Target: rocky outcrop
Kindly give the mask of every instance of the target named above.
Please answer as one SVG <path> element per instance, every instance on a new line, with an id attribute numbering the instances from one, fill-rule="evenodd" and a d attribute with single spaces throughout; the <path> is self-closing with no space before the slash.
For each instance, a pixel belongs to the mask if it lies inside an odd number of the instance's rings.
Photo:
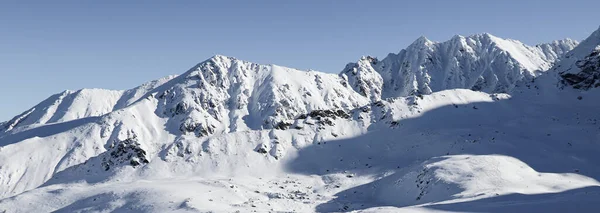
<path id="1" fill-rule="evenodd" d="M 561 75 L 565 82 L 574 87 L 572 88 L 587 90 L 593 88 L 600 87 L 600 50 L 596 50 L 587 56 L 583 59 L 576 62 L 576 65 L 581 71 L 577 73 L 565 73 Z"/>
<path id="2" fill-rule="evenodd" d="M 114 167 L 117 167 L 127 165 L 135 167 L 149 163 L 149 162 L 146 156 L 146 151 L 141 148 L 136 136 L 132 135 L 131 137 L 121 141 L 115 141 L 109 148 L 106 152 L 99 157 L 103 160 L 102 161 L 101 165 L 104 170 L 107 171 Z"/>
<path id="3" fill-rule="evenodd" d="M 560 61 L 557 65 L 552 68 L 552 70 L 558 72 L 562 78 L 565 85 L 571 86 L 576 89 L 589 90 L 587 89 L 595 88 L 600 86 L 600 28 L 599 28 L 574 49 L 565 55 L 564 59 Z"/>

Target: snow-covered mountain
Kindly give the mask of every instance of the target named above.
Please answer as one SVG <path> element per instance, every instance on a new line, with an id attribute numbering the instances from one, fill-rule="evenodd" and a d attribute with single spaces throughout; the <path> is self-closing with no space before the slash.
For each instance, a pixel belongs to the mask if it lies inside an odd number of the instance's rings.
<path id="1" fill-rule="evenodd" d="M 362 58 L 358 63 L 348 65 L 346 70 L 352 67 L 359 67 L 356 72 L 363 76 L 365 84 L 372 85 L 373 89 L 366 86 L 359 86 L 366 91 L 375 91 L 387 98 L 417 94 L 426 94 L 447 89 L 463 88 L 487 92 L 511 92 L 518 82 L 532 79 L 551 67 L 564 54 L 577 46 L 578 42 L 570 39 L 566 39 L 530 47 L 516 40 L 502 39 L 486 33 L 466 37 L 460 36 L 454 36 L 451 40 L 439 43 L 431 41 L 424 37 L 420 37 L 408 47 L 397 54 L 390 54 L 380 61 L 371 57 Z"/>
<path id="2" fill-rule="evenodd" d="M 363 57 L 356 63 L 350 63 L 337 75 L 270 65 L 262 65 L 218 55 L 200 63 L 181 75 L 163 78 L 126 91 L 91 89 L 64 92 L 53 96 L 0 126 L 0 211 L 15 212 L 158 212 L 175 211 L 184 212 L 279 211 L 320 212 L 343 211 L 473 211 L 529 211 L 540 208 L 550 211 L 594 210 L 598 208 L 600 167 L 597 155 L 600 124 L 596 110 L 600 93 L 591 87 L 565 87 L 563 82 L 572 79 L 566 74 L 594 76 L 598 66 L 590 65 L 576 71 L 562 69 L 595 60 L 589 57 L 600 42 L 597 32 L 577 46 L 577 42 L 568 39 L 531 47 L 514 40 L 501 39 L 488 34 L 457 36 L 446 42 L 436 43 L 421 37 L 406 49 L 380 60 L 373 57 Z"/>
<path id="3" fill-rule="evenodd" d="M 84 90 L 73 92 L 65 92 L 54 96 L 8 122 L 5 126 L 7 131 L 0 139 L 1 153 L 6 153 L 4 160 L 11 161 L 22 158 L 42 158 L 37 160 L 23 159 L 23 164 L 5 164 L 0 172 L 3 176 L 0 193 L 4 195 L 12 195 L 42 184 L 56 172 L 83 163 L 91 157 L 110 152 L 113 145 L 118 147 L 135 139 L 146 155 L 155 157 L 184 151 L 179 148 L 190 138 L 196 139 L 211 135 L 270 129 L 288 129 L 290 121 L 300 116 L 323 119 L 318 121 L 319 124 L 340 116 L 346 117 L 346 111 L 371 104 L 368 99 L 353 91 L 338 75 L 303 71 L 272 65 L 260 65 L 223 56 L 216 56 L 197 65 L 184 74 L 159 80 L 128 91 Z M 29 149 L 26 153 L 14 151 L 10 148 L 20 149 L 28 143 L 40 143 L 36 149 Z M 49 155 L 36 156 L 45 146 Z M 272 152 L 276 158 L 282 153 Z M 22 168 L 37 168 L 34 171 Z"/>

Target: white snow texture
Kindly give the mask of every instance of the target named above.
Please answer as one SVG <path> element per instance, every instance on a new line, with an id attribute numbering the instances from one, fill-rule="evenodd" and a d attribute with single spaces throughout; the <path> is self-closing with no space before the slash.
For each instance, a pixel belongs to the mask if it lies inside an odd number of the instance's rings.
<path id="1" fill-rule="evenodd" d="M 381 59 L 365 55 L 355 63 L 349 63 L 338 75 L 294 69 L 275 65 L 262 65 L 218 55 L 200 63 L 183 74 L 156 80 L 127 91 L 87 89 L 59 93 L 8 121 L 0 123 L 0 212 L 399 212 L 600 212 L 600 156 L 600 115 L 596 112 L 600 104 L 600 29 L 581 43 L 568 39 L 532 46 L 487 34 L 456 36 L 445 42 L 433 42 L 422 36 L 405 49 Z"/>

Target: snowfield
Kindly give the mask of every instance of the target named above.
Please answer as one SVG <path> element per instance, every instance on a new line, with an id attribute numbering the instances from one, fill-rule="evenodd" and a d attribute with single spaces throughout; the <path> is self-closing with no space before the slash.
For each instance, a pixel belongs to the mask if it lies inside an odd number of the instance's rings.
<path id="1" fill-rule="evenodd" d="M 457 36 L 446 42 L 432 42 L 423 37 L 405 49 L 381 60 L 368 56 L 347 65 L 339 75 L 299 70 L 273 65 L 261 65 L 224 56 L 214 56 L 180 75 L 163 78 L 126 91 L 91 89 L 64 92 L 51 97 L 0 126 L 0 212 L 596 212 L 600 211 L 600 125 L 598 80 L 600 68 L 596 52 L 600 44 L 600 30 L 579 44 L 568 39 L 531 47 L 516 41 L 483 34 L 465 37 Z"/>

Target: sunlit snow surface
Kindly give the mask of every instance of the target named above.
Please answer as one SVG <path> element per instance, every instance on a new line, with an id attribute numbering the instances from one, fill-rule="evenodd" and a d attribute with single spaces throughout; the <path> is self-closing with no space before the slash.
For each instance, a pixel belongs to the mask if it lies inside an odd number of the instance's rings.
<path id="1" fill-rule="evenodd" d="M 600 207 L 600 143 L 599 91 L 574 89 L 560 83 L 559 68 L 536 74 L 533 69 L 549 69 L 560 54 L 549 46 L 527 47 L 518 42 L 483 34 L 469 37 L 457 37 L 450 41 L 483 43 L 490 39 L 499 49 L 493 48 L 494 60 L 504 54 L 503 61 L 513 61 L 520 79 L 505 85 L 511 94 L 472 91 L 467 81 L 443 81 L 440 72 L 447 69 L 419 69 L 431 74 L 427 92 L 422 81 L 416 78 L 398 88 L 416 88 L 414 95 L 401 94 L 409 90 L 395 90 L 389 76 L 400 75 L 398 70 L 388 76 L 377 67 L 388 62 L 365 57 L 357 63 L 347 65 L 340 75 L 301 71 L 273 65 L 259 65 L 223 56 L 211 58 L 181 75 L 161 79 L 127 91 L 85 90 L 58 94 L 2 125 L 0 136 L 0 212 L 270 212 L 597 212 Z M 449 43 L 434 43 L 422 38 L 416 42 L 432 48 L 445 49 Z M 482 58 L 484 53 L 465 51 Z M 535 80 L 524 77 L 530 71 Z M 484 84 L 496 88 L 499 84 Z"/>

